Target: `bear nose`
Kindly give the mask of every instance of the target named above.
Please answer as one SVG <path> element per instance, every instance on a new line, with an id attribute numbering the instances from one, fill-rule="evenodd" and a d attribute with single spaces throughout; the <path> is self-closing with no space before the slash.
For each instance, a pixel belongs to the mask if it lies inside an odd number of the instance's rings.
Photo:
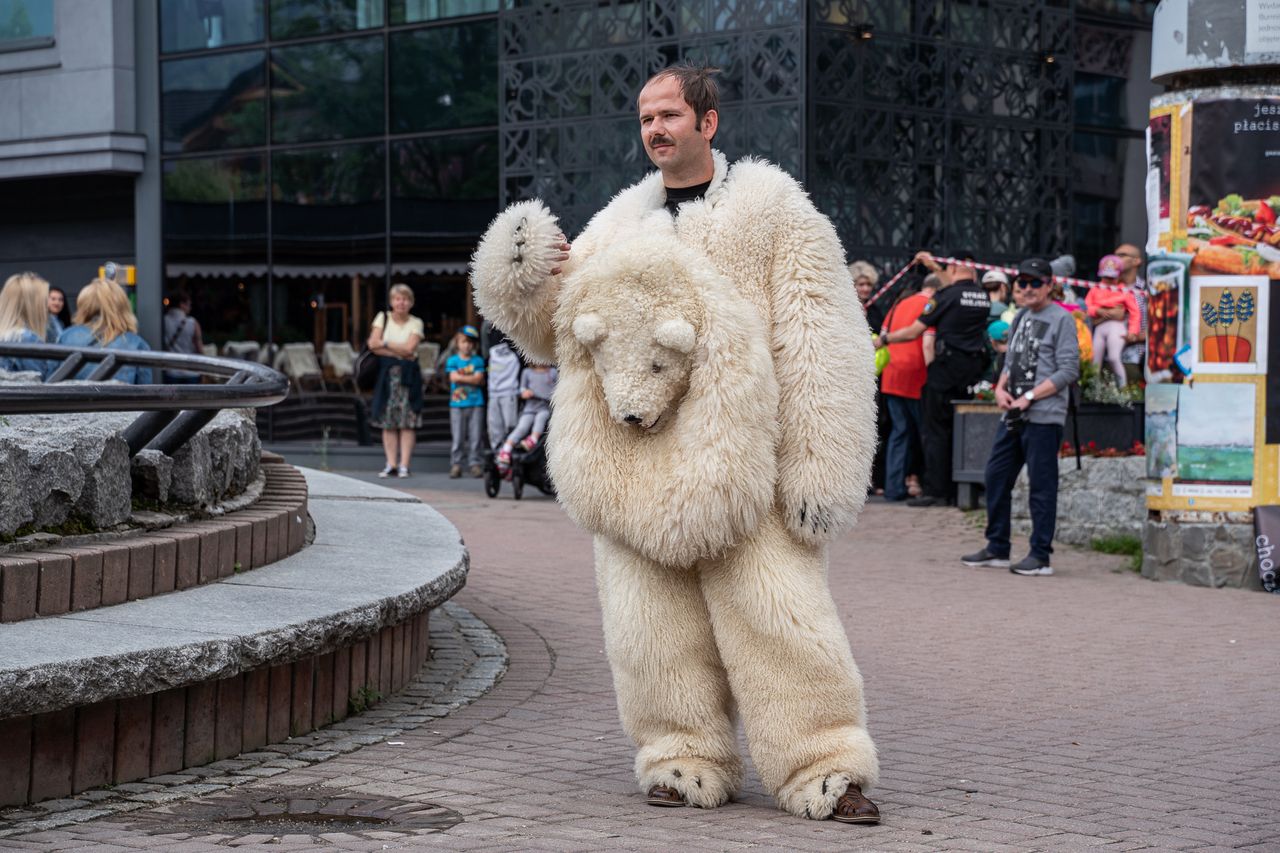
<path id="1" fill-rule="evenodd" d="M 641 417 L 636 415 L 628 415 L 624 417 L 624 421 L 629 424 L 635 425 L 641 422 Z"/>

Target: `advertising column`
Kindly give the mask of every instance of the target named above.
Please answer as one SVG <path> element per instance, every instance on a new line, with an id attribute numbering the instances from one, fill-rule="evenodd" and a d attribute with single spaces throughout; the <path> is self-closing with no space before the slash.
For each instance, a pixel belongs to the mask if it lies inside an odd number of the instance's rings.
<path id="1" fill-rule="evenodd" d="M 1257 586 L 1261 580 L 1254 566 L 1254 508 L 1280 503 L 1280 346 L 1269 346 L 1270 331 L 1280 327 L 1280 298 L 1272 298 L 1280 273 L 1280 86 L 1241 86 L 1173 92 L 1153 100 L 1148 133 L 1149 305 L 1147 424 L 1149 518 L 1143 574 L 1209 585 Z"/>

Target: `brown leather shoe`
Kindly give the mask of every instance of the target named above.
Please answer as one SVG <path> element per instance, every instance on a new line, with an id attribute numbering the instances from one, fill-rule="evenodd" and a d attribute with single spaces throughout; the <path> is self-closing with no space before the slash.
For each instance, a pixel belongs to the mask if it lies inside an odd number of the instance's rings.
<path id="1" fill-rule="evenodd" d="M 831 819 L 840 822 L 862 824 L 877 824 L 881 821 L 877 806 L 863 795 L 858 785 L 850 784 L 843 795 L 837 800 Z"/>
<path id="2" fill-rule="evenodd" d="M 682 794 L 674 788 L 656 783 L 648 790 L 646 797 L 646 803 L 653 806 L 664 807 L 683 807 L 687 804 Z"/>

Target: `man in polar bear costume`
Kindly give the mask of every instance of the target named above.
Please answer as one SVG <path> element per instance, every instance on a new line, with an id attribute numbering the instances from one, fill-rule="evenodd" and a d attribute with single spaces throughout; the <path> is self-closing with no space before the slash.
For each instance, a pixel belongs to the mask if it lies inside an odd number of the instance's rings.
<path id="1" fill-rule="evenodd" d="M 636 774 L 650 804 L 712 807 L 727 802 L 741 782 L 742 767 L 735 745 L 736 715 L 741 712 L 754 761 L 767 788 L 793 815 L 875 824 L 879 811 L 863 794 L 879 775 L 875 748 L 867 732 L 861 680 L 827 585 L 826 544 L 853 521 L 864 501 L 875 442 L 873 353 L 835 231 L 792 178 L 768 163 L 748 159 L 731 166 L 710 144 L 718 123 L 716 90 L 708 69 L 677 65 L 651 78 L 638 99 L 643 142 L 659 171 L 617 195 L 569 248 L 552 214 L 538 201 L 515 203 L 494 220 L 474 256 L 472 273 L 478 308 L 533 360 L 559 363 L 561 372 L 547 454 L 560 498 L 576 521 L 593 531 L 605 634 L 623 725 L 638 747 Z"/>

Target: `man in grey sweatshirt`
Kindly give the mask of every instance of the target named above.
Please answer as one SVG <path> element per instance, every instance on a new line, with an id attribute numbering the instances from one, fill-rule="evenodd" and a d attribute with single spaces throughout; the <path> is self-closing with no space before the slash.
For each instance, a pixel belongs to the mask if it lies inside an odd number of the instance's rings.
<path id="1" fill-rule="evenodd" d="M 1014 284 L 1021 308 L 1013 319 L 1005 362 L 995 393 L 998 406 L 1004 412 L 984 474 L 988 521 L 986 531 L 987 545 L 981 551 L 962 557 L 964 565 L 1006 567 L 1020 575 L 1052 575 L 1050 557 L 1055 527 L 1058 484 L 1058 460 L 1071 385 L 1079 376 L 1079 352 L 1075 323 L 1069 312 L 1051 300 L 1053 274 L 1048 262 L 1037 257 L 1021 262 Z M 1024 464 L 1028 470 L 1032 531 L 1029 555 L 1010 567 L 1011 497 L 1014 484 Z"/>

